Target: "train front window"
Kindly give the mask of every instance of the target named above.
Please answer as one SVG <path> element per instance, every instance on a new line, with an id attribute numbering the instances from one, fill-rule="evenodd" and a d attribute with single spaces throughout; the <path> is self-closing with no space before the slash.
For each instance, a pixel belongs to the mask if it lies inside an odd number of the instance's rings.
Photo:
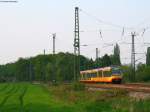
<path id="1" fill-rule="evenodd" d="M 112 75 L 121 75 L 121 71 L 120 68 L 113 68 L 112 71 Z"/>

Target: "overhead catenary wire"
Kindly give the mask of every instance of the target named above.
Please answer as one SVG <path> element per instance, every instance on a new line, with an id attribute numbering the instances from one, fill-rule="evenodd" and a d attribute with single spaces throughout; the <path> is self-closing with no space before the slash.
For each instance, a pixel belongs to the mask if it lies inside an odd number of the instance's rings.
<path id="1" fill-rule="evenodd" d="M 80 9 L 80 12 L 82 12 L 88 16 L 92 18 L 98 22 L 103 24 L 117 28 L 122 29 L 122 28 L 130 30 L 134 28 L 131 27 L 126 27 L 122 25 L 118 25 L 111 22 L 103 21 L 105 20 L 100 19 L 94 15 L 91 14 L 87 12 L 82 9 Z"/>
<path id="2" fill-rule="evenodd" d="M 82 12 L 88 16 L 92 18 L 98 22 L 103 24 L 107 25 L 121 29 L 123 29 L 122 34 L 123 37 L 125 29 L 128 30 L 134 30 L 138 27 L 127 27 L 122 25 L 118 25 L 111 22 L 107 22 L 101 19 L 100 19 L 94 15 L 89 13 L 84 10 L 80 8 L 79 11 Z M 147 28 L 141 28 L 146 30 L 145 31 L 149 29 L 150 27 L 145 27 Z M 144 22 L 139 23 L 141 24 Z M 137 24 L 137 26 L 138 26 L 138 25 Z"/>
<path id="3" fill-rule="evenodd" d="M 136 27 L 140 27 L 141 26 L 147 22 L 150 22 L 150 17 L 149 17 L 145 19 L 141 22 L 134 26 L 136 29 Z"/>
<path id="4" fill-rule="evenodd" d="M 85 15 L 88 15 L 92 17 L 94 19 L 100 23 L 115 27 L 119 28 L 117 29 L 109 29 L 97 28 L 100 30 L 80 30 L 80 33 L 84 33 L 97 32 L 97 33 L 99 36 L 99 38 L 104 38 L 105 40 L 105 31 L 115 31 L 120 32 L 121 37 L 125 37 L 125 34 L 128 32 L 126 31 L 132 28 L 127 29 L 129 28 L 124 26 L 113 24 L 114 23 L 104 21 L 94 16 L 92 16 L 88 13 Z M 102 48 L 106 46 L 106 48 L 107 48 L 106 44 L 110 44 L 111 42 L 105 43 L 104 42 L 104 40 L 102 40 L 103 42 L 99 43 L 94 43 L 94 42 L 87 44 L 88 43 L 82 44 L 84 47 L 90 46 L 94 46 L 93 51 L 94 53 L 95 51 L 95 47 L 96 47 L 100 45 Z M 118 43 L 120 45 L 125 44 L 123 45 L 128 45 L 132 44 L 128 42 L 123 42 L 123 39 L 125 38 L 121 39 L 118 41 L 119 40 L 115 40 L 115 42 L 112 42 L 113 45 L 110 46 L 114 46 L 116 42 L 117 44 Z M 145 32 L 150 28 L 146 27 L 148 28 L 141 28 L 140 31 L 139 36 L 144 36 Z M 134 43 L 136 44 L 140 44 L 142 43 Z M 144 45 L 149 45 L 147 44 L 142 44 Z M 109 45 L 108 47 L 110 47 Z M 80 10 L 81 12 L 81 9 Z M 83 13 L 83 10 L 82 11 Z M 69 43 L 68 44 L 69 46 Z"/>

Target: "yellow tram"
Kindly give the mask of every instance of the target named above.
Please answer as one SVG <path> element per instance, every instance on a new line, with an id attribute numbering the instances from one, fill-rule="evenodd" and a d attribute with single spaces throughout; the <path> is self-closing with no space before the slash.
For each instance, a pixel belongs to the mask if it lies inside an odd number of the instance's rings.
<path id="1" fill-rule="evenodd" d="M 120 67 L 105 67 L 101 68 L 93 69 L 90 70 L 80 71 L 80 82 L 89 83 L 95 83 L 99 82 L 108 83 L 121 83 L 122 79 L 122 73 L 120 69 Z"/>

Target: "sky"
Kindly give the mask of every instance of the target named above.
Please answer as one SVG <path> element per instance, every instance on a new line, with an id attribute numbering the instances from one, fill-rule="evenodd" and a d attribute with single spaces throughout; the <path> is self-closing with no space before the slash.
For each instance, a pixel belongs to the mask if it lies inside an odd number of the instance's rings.
<path id="1" fill-rule="evenodd" d="M 115 43 L 119 44 L 121 52 L 121 59 L 122 63 L 126 64 L 130 63 L 131 51 L 131 32 L 136 32 L 137 36 L 135 38 L 135 47 L 136 53 L 136 58 L 137 62 L 145 62 L 145 56 L 147 47 L 150 46 L 150 44 L 143 44 L 146 43 L 150 43 L 150 29 L 148 29 L 150 26 L 150 1 L 148 0 L 85 0 L 18 0 L 18 3 L 0 3 L 0 64 L 4 64 L 12 62 L 15 62 L 18 58 L 23 57 L 23 58 L 35 56 L 39 54 L 43 54 L 43 50 L 45 49 L 47 54 L 52 53 L 52 34 L 56 32 L 56 52 L 68 52 L 73 53 L 74 49 L 73 47 L 74 35 L 74 11 L 76 6 L 80 8 L 79 14 L 80 20 L 80 28 L 81 54 L 89 58 L 96 58 L 95 49 L 99 47 L 99 55 L 100 57 L 107 53 L 108 54 L 112 54 Z M 144 29 L 146 30 L 142 36 Z M 101 32 L 102 35 L 100 35 L 100 30 Z M 87 46 L 82 46 L 86 44 Z"/>

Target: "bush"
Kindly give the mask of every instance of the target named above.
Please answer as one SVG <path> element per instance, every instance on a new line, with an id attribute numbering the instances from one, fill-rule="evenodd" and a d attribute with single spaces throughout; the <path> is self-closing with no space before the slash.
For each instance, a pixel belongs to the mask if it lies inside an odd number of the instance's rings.
<path id="1" fill-rule="evenodd" d="M 80 91 L 85 90 L 85 84 L 78 82 L 74 82 L 73 85 L 73 90 L 78 91 Z"/>
<path id="2" fill-rule="evenodd" d="M 133 82 L 131 80 L 132 72 L 132 68 L 128 66 L 123 66 L 121 67 L 123 75 L 123 79 L 122 82 L 124 83 L 129 82 Z"/>
<path id="3" fill-rule="evenodd" d="M 146 82 L 150 81 L 150 67 L 145 65 L 138 65 L 138 67 L 136 73 L 136 80 L 141 82 L 142 81 Z"/>
<path id="4" fill-rule="evenodd" d="M 120 89 L 112 89 L 114 90 L 109 90 L 111 91 L 107 92 L 106 96 L 108 97 L 112 97 L 125 96 L 128 94 L 128 91 Z"/>

